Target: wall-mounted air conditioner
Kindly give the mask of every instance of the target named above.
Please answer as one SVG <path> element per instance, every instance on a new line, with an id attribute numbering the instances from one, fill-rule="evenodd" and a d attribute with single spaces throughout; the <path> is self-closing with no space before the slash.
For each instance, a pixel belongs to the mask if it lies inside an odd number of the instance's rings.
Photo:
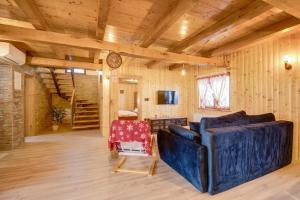
<path id="1" fill-rule="evenodd" d="M 26 60 L 26 55 L 21 51 L 11 44 L 9 43 L 4 42 L 0 42 L 0 64 L 18 65 L 22 65 L 25 64 Z"/>

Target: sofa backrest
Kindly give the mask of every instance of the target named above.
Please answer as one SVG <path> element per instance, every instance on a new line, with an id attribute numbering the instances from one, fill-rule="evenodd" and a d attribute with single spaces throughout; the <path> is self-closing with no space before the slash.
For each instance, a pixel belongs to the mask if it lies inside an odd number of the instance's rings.
<path id="1" fill-rule="evenodd" d="M 248 124 L 248 122 L 246 119 L 246 112 L 244 111 L 241 111 L 234 113 L 218 117 L 211 118 L 207 117 L 202 118 L 200 122 L 200 132 L 206 129 L 211 128 L 218 128 L 231 126 L 235 126 Z"/>
<path id="2" fill-rule="evenodd" d="M 231 114 L 218 117 L 210 118 L 206 117 L 201 119 L 200 126 L 200 132 L 206 129 L 213 128 L 219 128 L 233 126 L 238 126 L 242 125 L 259 123 L 275 121 L 275 117 L 273 113 L 269 113 L 258 115 L 247 115 L 245 111 L 238 111 L 240 112 L 233 113 Z"/>
<path id="3" fill-rule="evenodd" d="M 247 120 L 249 123 L 250 124 L 259 123 L 268 122 L 275 121 L 275 117 L 273 113 L 265 113 L 267 114 L 255 115 L 248 115 L 246 116 Z"/>

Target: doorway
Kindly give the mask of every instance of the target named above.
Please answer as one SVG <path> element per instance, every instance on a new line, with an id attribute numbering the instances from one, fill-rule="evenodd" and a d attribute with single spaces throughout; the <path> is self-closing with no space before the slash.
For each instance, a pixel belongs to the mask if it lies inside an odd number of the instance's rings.
<path id="1" fill-rule="evenodd" d="M 118 119 L 125 120 L 137 120 L 139 111 L 138 106 L 138 80 L 134 79 L 120 78 L 119 81 L 119 96 L 118 115 Z"/>
<path id="2" fill-rule="evenodd" d="M 128 120 L 133 120 L 142 119 L 142 107 L 141 103 L 142 95 L 142 76 L 128 75 L 120 74 L 116 77 L 115 77 L 111 85 L 111 102 L 110 106 L 111 110 L 111 119 Z"/>

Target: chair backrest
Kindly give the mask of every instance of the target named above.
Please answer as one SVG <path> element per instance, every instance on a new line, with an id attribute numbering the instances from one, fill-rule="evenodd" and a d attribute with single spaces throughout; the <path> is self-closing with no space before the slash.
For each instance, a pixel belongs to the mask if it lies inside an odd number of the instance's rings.
<path id="1" fill-rule="evenodd" d="M 149 137 L 150 135 L 150 131 L 148 123 L 146 121 L 134 120 L 114 120 L 112 123 L 111 130 L 111 134 L 115 137 L 118 142 L 116 150 L 118 151 L 120 155 L 144 156 L 148 156 L 148 154 L 145 149 L 145 138 Z"/>

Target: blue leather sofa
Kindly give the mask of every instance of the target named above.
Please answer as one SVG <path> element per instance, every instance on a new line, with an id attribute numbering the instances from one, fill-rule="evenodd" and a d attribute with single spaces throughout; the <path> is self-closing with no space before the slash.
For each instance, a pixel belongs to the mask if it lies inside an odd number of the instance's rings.
<path id="1" fill-rule="evenodd" d="M 231 188 L 264 175 L 287 165 L 291 162 L 292 157 L 293 123 L 288 121 L 275 121 L 274 115 L 270 113 L 261 115 L 247 115 L 244 111 L 242 111 L 225 116 L 212 118 L 202 118 L 200 123 L 190 123 L 191 131 L 177 125 L 170 125 L 168 129 L 160 129 L 157 136 L 160 158 L 185 178 L 201 192 L 207 191 L 211 194 L 215 194 Z"/>

